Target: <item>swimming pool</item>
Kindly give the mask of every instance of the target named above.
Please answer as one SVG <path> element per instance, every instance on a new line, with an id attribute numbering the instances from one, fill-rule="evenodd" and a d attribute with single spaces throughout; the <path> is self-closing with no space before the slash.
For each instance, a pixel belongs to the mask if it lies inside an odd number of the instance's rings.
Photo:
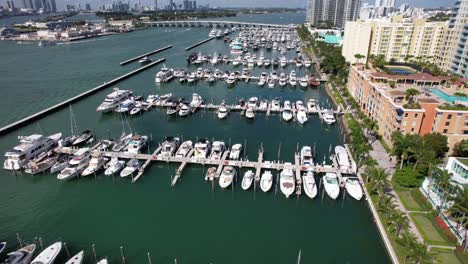
<path id="1" fill-rule="evenodd" d="M 438 89 L 434 88 L 429 88 L 430 91 L 437 96 L 444 100 L 448 102 L 460 101 L 464 102 L 468 102 L 468 97 L 461 97 L 449 95 L 442 91 Z"/>
<path id="2" fill-rule="evenodd" d="M 410 67 L 406 66 L 405 66 L 387 65 L 384 67 L 394 74 L 402 75 L 406 75 L 413 74 L 417 72 L 416 70 Z"/>

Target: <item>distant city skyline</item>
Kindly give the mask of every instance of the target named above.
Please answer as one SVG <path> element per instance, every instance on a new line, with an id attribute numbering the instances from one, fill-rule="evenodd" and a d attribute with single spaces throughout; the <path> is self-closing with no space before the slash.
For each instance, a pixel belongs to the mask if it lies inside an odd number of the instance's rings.
<path id="1" fill-rule="evenodd" d="M 232 7 L 292 7 L 290 8 L 306 7 L 307 0 L 257 0 L 253 1 L 249 0 L 197 0 L 198 5 L 204 5 L 209 4 L 212 8 L 213 6 Z M 407 3 L 414 7 L 422 7 L 426 8 L 435 7 L 449 7 L 453 6 L 456 0 L 396 0 L 396 7 L 403 3 Z M 66 5 L 76 5 L 80 4 L 83 8 L 86 3 L 90 3 L 93 8 L 114 2 L 120 1 L 118 0 L 56 0 L 58 9 L 63 10 Z M 154 6 L 154 0 L 130 0 L 131 4 L 139 1 L 142 5 L 150 6 Z M 158 4 L 160 7 L 168 5 L 170 0 L 158 0 Z M 13 0 L 16 7 L 22 7 L 22 0 Z M 363 3 L 375 4 L 375 0 L 362 0 Z M 0 5 L 6 6 L 6 0 L 0 0 Z M 182 3 L 183 0 L 175 0 L 173 1 Z M 129 0 L 120 0 L 123 2 L 127 2 Z"/>

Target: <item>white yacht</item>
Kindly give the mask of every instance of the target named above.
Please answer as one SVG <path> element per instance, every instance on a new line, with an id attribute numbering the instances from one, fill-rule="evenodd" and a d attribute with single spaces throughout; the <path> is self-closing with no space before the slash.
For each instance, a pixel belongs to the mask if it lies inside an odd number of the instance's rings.
<path id="1" fill-rule="evenodd" d="M 268 100 L 264 99 L 260 102 L 258 109 L 265 110 L 269 109 L 268 108 L 268 104 L 269 106 Z"/>
<path id="2" fill-rule="evenodd" d="M 307 171 L 303 176 L 303 183 L 304 191 L 308 197 L 312 199 L 315 198 L 318 192 L 317 186 L 315 180 L 314 175 L 312 171 Z"/>
<path id="3" fill-rule="evenodd" d="M 168 68 L 164 65 L 158 73 L 156 74 L 155 79 L 156 83 L 161 83 L 170 81 L 174 76 L 174 70 Z"/>
<path id="4" fill-rule="evenodd" d="M 215 37 L 217 32 L 217 31 L 214 27 L 210 32 L 208 36 L 211 38 L 211 37 Z"/>
<path id="5" fill-rule="evenodd" d="M 326 124 L 330 125 L 336 122 L 336 120 L 332 112 L 330 111 L 324 111 L 323 115 L 323 119 Z"/>
<path id="6" fill-rule="evenodd" d="M 30 263 L 33 264 L 53 264 L 56 258 L 59 254 L 62 248 L 62 242 L 56 242 L 45 249 Z"/>
<path id="7" fill-rule="evenodd" d="M 234 84 L 236 81 L 236 77 L 235 73 L 230 73 L 227 79 L 226 78 L 226 83 L 230 85 Z"/>
<path id="8" fill-rule="evenodd" d="M 216 51 L 211 59 L 211 64 L 216 65 L 218 62 L 218 53 L 217 55 Z"/>
<path id="9" fill-rule="evenodd" d="M 210 159 L 217 160 L 221 159 L 225 149 L 225 143 L 220 141 L 214 141 L 212 145 L 211 153 L 210 155 Z"/>
<path id="10" fill-rule="evenodd" d="M 193 142 L 191 141 L 184 141 L 180 146 L 175 155 L 175 157 L 182 158 L 187 156 L 192 149 L 193 147 Z"/>
<path id="11" fill-rule="evenodd" d="M 307 103 L 307 107 L 308 111 L 315 111 L 317 110 L 316 106 L 316 102 L 315 99 L 312 98 L 308 100 Z"/>
<path id="12" fill-rule="evenodd" d="M 50 169 L 50 173 L 52 173 L 52 174 L 60 171 L 64 169 L 68 166 L 69 162 L 72 157 L 71 157 L 67 155 L 59 155 L 56 160 L 56 161 Z"/>
<path id="13" fill-rule="evenodd" d="M 268 79 L 267 83 L 269 88 L 274 88 L 275 86 L 275 79 L 271 78 L 269 79 Z"/>
<path id="14" fill-rule="evenodd" d="M 122 170 L 125 165 L 125 162 L 120 160 L 116 157 L 113 157 L 106 166 L 108 166 L 107 167 L 104 173 L 107 176 L 113 175 L 117 173 L 121 170 Z"/>
<path id="15" fill-rule="evenodd" d="M 271 106 L 271 110 L 274 111 L 280 111 L 281 109 L 280 101 L 279 98 L 275 97 L 272 101 Z"/>
<path id="16" fill-rule="evenodd" d="M 162 144 L 161 153 L 160 151 L 160 156 L 166 157 L 173 156 L 177 150 L 179 146 L 180 142 L 180 140 L 178 137 L 174 137 L 170 136 L 168 138 L 167 136 Z"/>
<path id="17" fill-rule="evenodd" d="M 192 113 L 196 111 L 203 103 L 203 100 L 201 96 L 196 93 L 194 93 L 193 92 L 192 97 L 189 107 L 190 106 Z"/>
<path id="18" fill-rule="evenodd" d="M 262 191 L 264 192 L 268 192 L 271 188 L 273 183 L 273 176 L 271 172 L 271 171 L 266 170 L 261 176 L 260 186 Z"/>
<path id="19" fill-rule="evenodd" d="M 178 114 L 180 117 L 184 117 L 190 115 L 191 113 L 190 107 L 188 105 L 184 104 L 181 105 L 183 106 L 181 106 L 179 111 Z"/>
<path id="20" fill-rule="evenodd" d="M 255 174 L 254 173 L 252 170 L 247 170 L 249 171 L 246 171 L 243 177 L 242 181 L 241 186 L 243 190 L 248 190 L 251 186 L 253 182 Z"/>
<path id="21" fill-rule="evenodd" d="M 114 145 L 112 148 L 112 151 L 117 152 L 123 151 L 123 150 L 127 148 L 129 143 L 131 140 L 133 136 L 133 134 L 131 133 L 127 134 L 123 133 L 120 138 Z"/>
<path id="22" fill-rule="evenodd" d="M 279 77 L 279 85 L 281 86 L 285 86 L 287 83 L 287 77 L 285 73 L 283 72 L 282 72 Z"/>
<path id="23" fill-rule="evenodd" d="M 255 113 L 254 108 L 250 107 L 248 107 L 245 113 L 245 116 L 249 119 L 254 119 L 255 117 Z"/>
<path id="24" fill-rule="evenodd" d="M 282 114 L 282 119 L 286 122 L 287 122 L 293 119 L 293 113 L 290 101 L 288 100 L 287 100 L 284 102 Z"/>
<path id="25" fill-rule="evenodd" d="M 280 60 L 280 65 L 281 67 L 285 67 L 287 64 L 287 60 L 285 56 L 282 56 Z"/>
<path id="26" fill-rule="evenodd" d="M 152 59 L 151 59 L 146 56 L 142 58 L 138 61 L 140 64 L 146 64 L 152 62 Z"/>
<path id="27" fill-rule="evenodd" d="M 124 100 L 130 97 L 132 93 L 131 91 L 125 90 L 121 90 L 118 88 L 114 88 L 113 92 L 107 95 L 104 101 L 97 107 L 96 111 L 100 112 L 104 112 L 104 113 L 112 111 Z"/>
<path id="28" fill-rule="evenodd" d="M 336 146 L 335 149 L 335 154 L 336 160 L 340 168 L 346 170 L 351 168 L 351 165 L 349 157 L 347 152 L 345 148 L 341 146 Z"/>
<path id="29" fill-rule="evenodd" d="M 130 99 L 126 99 L 119 104 L 114 110 L 115 112 L 120 113 L 126 113 L 131 111 L 135 106 L 135 102 L 133 99 L 129 98 Z"/>
<path id="30" fill-rule="evenodd" d="M 227 107 L 223 104 L 221 105 L 220 105 L 217 112 L 217 116 L 219 119 L 223 119 L 227 117 L 229 115 L 229 111 Z"/>
<path id="31" fill-rule="evenodd" d="M 193 73 L 190 73 L 187 77 L 187 82 L 190 83 L 194 83 L 196 80 L 196 74 L 192 72 Z"/>
<path id="32" fill-rule="evenodd" d="M 85 148 L 84 149 L 80 149 L 75 153 L 73 158 L 69 161 L 69 165 L 58 174 L 57 177 L 58 180 L 63 180 L 65 181 L 70 180 L 81 174 L 82 171 L 87 167 L 89 163 L 91 158 L 91 154 L 89 150 L 90 149 Z"/>
<path id="33" fill-rule="evenodd" d="M 304 61 L 304 66 L 308 68 L 310 67 L 312 63 L 310 59 L 306 58 Z"/>
<path id="34" fill-rule="evenodd" d="M 349 178 L 345 178 L 345 188 L 347 193 L 352 197 L 357 200 L 361 200 L 363 196 L 363 191 L 360 183 L 358 178 L 354 178 L 348 177 Z"/>
<path id="35" fill-rule="evenodd" d="M 194 154 L 194 158 L 207 158 L 209 152 L 211 148 L 210 142 L 206 139 L 200 139 L 199 142 L 196 143 L 194 147 L 195 149 Z"/>
<path id="36" fill-rule="evenodd" d="M 81 251 L 75 255 L 66 262 L 65 264 L 81 264 L 83 261 L 84 255 L 84 251 Z"/>
<path id="37" fill-rule="evenodd" d="M 253 97 L 249 98 L 249 99 L 247 103 L 247 106 L 250 108 L 256 109 L 258 105 L 258 97 Z"/>
<path id="38" fill-rule="evenodd" d="M 302 101 L 297 101 L 296 104 L 296 108 L 297 112 L 296 114 L 297 120 L 301 125 L 305 124 L 308 120 L 308 118 L 307 113 Z"/>
<path id="39" fill-rule="evenodd" d="M 312 150 L 310 146 L 303 146 L 301 150 L 300 155 L 301 165 L 304 166 L 313 166 L 313 161 Z"/>
<path id="40" fill-rule="evenodd" d="M 103 258 L 105 259 L 101 259 L 98 263 L 97 261 L 97 264 L 108 264 L 108 262 L 107 258 Z"/>
<path id="41" fill-rule="evenodd" d="M 236 57 L 232 62 L 233 67 L 234 66 L 238 66 L 242 61 L 242 57 L 240 56 Z"/>
<path id="42" fill-rule="evenodd" d="M 130 176 L 136 172 L 139 169 L 140 163 L 138 159 L 132 159 L 128 161 L 125 168 L 120 172 L 120 176 L 122 177 L 126 177 Z"/>
<path id="43" fill-rule="evenodd" d="M 88 167 L 87 167 L 82 171 L 81 175 L 84 176 L 88 176 L 95 173 L 99 172 L 102 168 L 103 169 L 107 161 L 108 160 L 104 157 L 100 156 L 96 157 L 92 157 L 90 161 Z"/>
<path id="44" fill-rule="evenodd" d="M 289 84 L 294 87 L 295 86 L 297 85 L 297 80 L 296 73 L 293 69 L 293 71 L 291 71 L 289 78 Z"/>
<path id="45" fill-rule="evenodd" d="M 219 183 L 220 187 L 224 189 L 230 186 L 234 180 L 234 179 L 236 175 L 236 171 L 233 167 L 229 166 L 225 166 L 223 169 L 219 179 Z"/>
<path id="46" fill-rule="evenodd" d="M 309 77 L 306 76 L 298 78 L 298 82 L 301 87 L 306 88 L 309 86 L 308 78 Z"/>
<path id="47" fill-rule="evenodd" d="M 242 151 L 242 145 L 240 144 L 234 144 L 231 148 L 231 150 L 229 154 L 229 159 L 234 160 L 238 160 Z"/>
<path id="48" fill-rule="evenodd" d="M 265 59 L 263 53 L 261 53 L 259 59 L 257 61 L 257 66 L 263 66 L 265 61 Z"/>
<path id="49" fill-rule="evenodd" d="M 41 136 L 43 135 L 35 134 L 24 137 L 19 137 L 20 144 L 9 150 L 5 154 L 5 160 L 3 164 L 3 168 L 7 170 L 19 170 L 23 168 L 29 161 L 35 158 L 41 154 L 50 150 L 56 146 L 58 141 L 62 138 L 62 134 L 60 133 L 45 137 Z"/>
<path id="50" fill-rule="evenodd" d="M 140 152 L 141 148 L 145 146 L 148 140 L 148 136 L 134 135 L 128 144 L 127 153 L 137 154 Z"/>
<path id="51" fill-rule="evenodd" d="M 285 168 L 281 171 L 280 176 L 280 189 L 283 194 L 288 198 L 294 192 L 295 188 L 295 182 L 294 173 L 292 169 L 292 164 L 290 163 L 285 163 Z"/>
<path id="52" fill-rule="evenodd" d="M 334 173 L 326 173 L 324 177 L 323 175 L 323 185 L 326 192 L 329 197 L 335 200 L 338 196 L 340 191 L 340 187 L 338 182 L 337 175 Z"/>

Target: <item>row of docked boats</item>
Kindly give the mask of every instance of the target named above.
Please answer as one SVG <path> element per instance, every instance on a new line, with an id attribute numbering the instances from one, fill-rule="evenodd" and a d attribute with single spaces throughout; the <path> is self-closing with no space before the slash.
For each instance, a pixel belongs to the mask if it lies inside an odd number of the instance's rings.
<path id="1" fill-rule="evenodd" d="M 232 31 L 229 29 L 225 29 L 224 31 L 220 29 L 215 28 L 212 28 L 212 29 L 208 35 L 210 38 L 213 37 L 217 38 L 218 39 L 223 38 L 221 37 L 225 36 L 229 35 Z"/>
<path id="2" fill-rule="evenodd" d="M 298 37 L 297 32 L 289 30 L 257 29 L 242 29 L 238 35 L 231 43 L 231 53 L 236 54 L 248 52 L 249 49 L 256 50 L 265 48 L 268 51 L 273 50 L 273 51 L 277 50 L 284 54 L 288 50 L 292 49 L 296 49 L 296 51 L 300 51 L 300 40 Z"/>
<path id="3" fill-rule="evenodd" d="M 15 251 L 11 252 L 6 255 L 7 259 L 1 263 L 6 264 L 53 264 L 59 256 L 62 250 L 63 246 L 63 242 L 56 242 L 42 250 L 35 258 L 34 256 L 38 247 L 34 243 L 23 247 Z M 65 264 L 80 264 L 84 262 L 84 251 L 80 251 L 75 255 L 65 262 Z M 97 261 L 97 264 L 108 264 L 107 257 Z M 2 242 L 3 248 L 0 248 L 0 252 L 6 247 L 6 242 Z"/>

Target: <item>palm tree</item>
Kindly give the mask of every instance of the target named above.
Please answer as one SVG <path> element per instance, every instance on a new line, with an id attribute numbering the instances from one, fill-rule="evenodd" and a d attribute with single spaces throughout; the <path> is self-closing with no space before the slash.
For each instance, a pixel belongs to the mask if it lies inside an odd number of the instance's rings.
<path id="1" fill-rule="evenodd" d="M 411 249 L 410 247 L 408 254 L 409 252 L 408 258 L 410 261 L 419 264 L 431 264 L 436 263 L 436 257 L 435 253 L 428 251 L 428 247 L 425 243 L 421 243 L 415 242 L 417 243 L 412 244 Z"/>
<path id="2" fill-rule="evenodd" d="M 380 198 L 385 192 L 385 188 L 390 182 L 388 179 L 389 174 L 385 169 L 378 167 L 372 167 L 372 168 L 369 175 L 369 182 L 370 192 L 374 194 L 378 194 Z"/>
<path id="3" fill-rule="evenodd" d="M 418 242 L 415 235 L 413 233 L 406 231 L 404 232 L 402 232 L 400 237 L 397 237 L 396 241 L 400 244 L 406 249 L 405 253 L 406 253 L 404 261 L 405 264 L 410 255 L 409 251 L 414 245 L 418 243 Z"/>
<path id="4" fill-rule="evenodd" d="M 365 58 L 365 56 L 361 54 L 355 54 L 354 56 L 357 62 L 360 62 L 361 59 Z"/>
<path id="5" fill-rule="evenodd" d="M 428 172 L 427 172 L 429 180 L 429 184 L 430 184 L 432 180 L 433 170 L 434 172 L 433 166 L 438 164 L 441 162 L 440 161 L 436 156 L 435 152 L 429 149 L 426 149 L 423 154 L 422 161 L 421 163 L 429 165 L 428 166 Z M 430 195 L 431 189 L 429 185 L 428 190 L 429 195 Z"/>
<path id="6" fill-rule="evenodd" d="M 392 135 L 392 140 L 394 144 L 393 150 L 393 154 L 397 155 L 400 154 L 400 169 L 402 169 L 404 161 L 408 159 L 413 143 L 411 139 L 411 138 L 406 135 L 404 136 L 401 132 L 397 132 Z"/>
<path id="7" fill-rule="evenodd" d="M 393 209 L 396 207 L 394 197 L 391 195 L 383 195 L 378 201 L 377 207 L 377 211 L 378 211 L 384 214 L 385 217 L 388 217 L 392 209 Z"/>
<path id="8" fill-rule="evenodd" d="M 439 213 L 441 213 L 444 205 L 447 199 L 449 193 L 449 189 L 454 187 L 453 186 L 452 173 L 450 173 L 446 170 L 438 168 L 436 168 L 437 176 L 437 184 L 438 186 L 442 191 L 441 203 L 439 209 Z"/>
<path id="9" fill-rule="evenodd" d="M 421 92 L 419 90 L 412 88 L 405 90 L 405 97 L 407 101 L 408 99 L 409 103 L 413 103 L 414 101 L 414 97 L 420 94 Z"/>
<path id="10" fill-rule="evenodd" d="M 453 205 L 448 209 L 449 214 L 452 216 L 459 226 L 461 225 L 465 230 L 464 238 L 464 242 L 465 250 L 467 246 L 468 247 L 467 239 L 468 217 L 468 185 L 466 185 L 461 188 L 460 188 L 455 196 L 450 198 L 451 201 L 453 201 Z"/>
<path id="11" fill-rule="evenodd" d="M 397 237 L 399 237 L 401 231 L 403 230 L 407 230 L 409 227 L 409 221 L 408 217 L 405 213 L 400 210 L 392 210 L 392 212 L 390 215 L 388 223 L 390 229 L 395 231 L 396 238 Z"/>

